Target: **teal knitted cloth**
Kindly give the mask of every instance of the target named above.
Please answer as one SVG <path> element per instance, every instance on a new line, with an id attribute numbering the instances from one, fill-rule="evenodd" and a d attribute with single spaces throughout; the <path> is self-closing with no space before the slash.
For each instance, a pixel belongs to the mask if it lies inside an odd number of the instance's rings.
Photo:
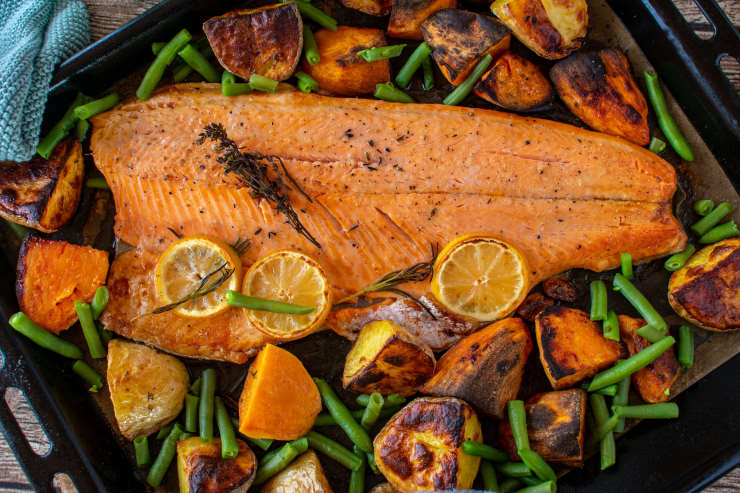
<path id="1" fill-rule="evenodd" d="M 0 161 L 10 160 L 21 161 L 28 160 L 33 156 L 38 142 L 47 93 L 54 69 L 59 63 L 89 44 L 89 24 L 86 9 L 82 0 L 0 0 Z"/>

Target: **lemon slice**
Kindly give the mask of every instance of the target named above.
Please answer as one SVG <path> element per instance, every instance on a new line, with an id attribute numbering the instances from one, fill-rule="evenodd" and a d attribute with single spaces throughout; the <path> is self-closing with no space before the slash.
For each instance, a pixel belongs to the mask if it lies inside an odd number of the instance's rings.
<path id="1" fill-rule="evenodd" d="M 173 308 L 174 312 L 187 317 L 199 318 L 211 316 L 226 310 L 229 306 L 224 299 L 227 290 L 237 290 L 241 282 L 242 274 L 242 264 L 236 251 L 227 244 L 219 240 L 203 236 L 192 236 L 182 238 L 171 245 L 159 258 L 155 273 L 156 288 L 164 305 L 174 303 L 191 294 L 203 283 L 203 289 L 222 279 L 223 272 L 233 271 L 230 277 L 217 288 L 207 294 L 192 299 Z M 204 285 L 203 279 L 212 274 Z"/>
<path id="2" fill-rule="evenodd" d="M 435 259 L 431 288 L 434 295 L 449 311 L 483 321 L 495 320 L 505 317 L 521 304 L 529 290 L 529 269 L 525 257 L 514 247 L 493 237 L 484 235 L 465 235 L 457 238 L 448 244 Z"/>
<path id="3" fill-rule="evenodd" d="M 242 291 L 245 295 L 298 305 L 316 307 L 311 313 L 301 315 L 278 313 L 267 311 L 247 310 L 248 317 L 259 330 L 281 341 L 294 340 L 305 336 L 319 329 L 328 315 L 332 304 L 332 293 L 327 277 L 319 264 L 309 256 L 290 250 L 280 250 L 264 256 L 252 265 L 245 274 Z"/>

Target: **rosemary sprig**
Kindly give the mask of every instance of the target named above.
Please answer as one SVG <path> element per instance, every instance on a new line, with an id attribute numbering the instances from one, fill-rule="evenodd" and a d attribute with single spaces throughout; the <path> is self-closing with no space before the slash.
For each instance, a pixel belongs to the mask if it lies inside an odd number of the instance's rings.
<path id="1" fill-rule="evenodd" d="M 157 308 L 148 314 L 150 315 L 163 313 L 173 309 L 180 305 L 197 298 L 207 295 L 220 287 L 229 279 L 234 272 L 234 269 L 225 268 L 229 265 L 225 262 L 216 269 L 205 276 L 194 290 L 189 294 L 170 304 Z M 208 282 L 219 273 L 221 271 L 221 276 L 209 285 Z"/>
<path id="2" fill-rule="evenodd" d="M 237 238 L 237 240 L 233 244 L 229 245 L 236 251 L 239 256 L 241 256 L 250 248 L 251 244 L 251 240 L 247 239 L 242 240 L 241 238 Z"/>

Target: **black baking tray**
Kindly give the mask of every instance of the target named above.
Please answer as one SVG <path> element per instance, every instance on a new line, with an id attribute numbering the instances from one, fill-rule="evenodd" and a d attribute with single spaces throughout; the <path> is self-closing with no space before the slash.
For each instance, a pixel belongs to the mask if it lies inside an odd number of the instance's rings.
<path id="1" fill-rule="evenodd" d="M 0 426 L 36 492 L 52 491 L 52 478 L 57 471 L 70 475 L 80 492 L 99 491 L 142 491 L 144 487 L 118 437 L 84 386 L 75 384 L 67 360 L 39 348 L 7 327 L 7 316 L 18 310 L 13 285 L 16 270 L 0 255 L 0 349 L 2 353 L 0 393 L 13 386 L 22 391 L 41 422 L 53 447 L 43 458 L 33 453 L 4 400 L 0 398 Z M 560 492 L 695 492 L 740 463 L 740 394 L 734 391 L 740 368 L 740 357 L 734 358 L 689 388 L 676 399 L 682 411 L 680 420 L 641 424 L 618 441 L 619 457 L 616 467 L 601 473 L 593 460 L 582 470 L 571 472 L 558 483 Z M 618 13 L 736 187 L 740 187 L 740 168 L 736 147 L 740 139 L 740 97 L 717 67 L 718 58 L 725 53 L 740 58 L 740 37 L 713 0 L 697 1 L 717 32 L 713 40 L 699 40 L 670 0 L 611 0 L 610 5 Z M 56 73 L 52 83 L 46 121 L 58 119 L 78 89 L 94 95 L 141 68 L 143 60 L 151 60 L 150 42 L 167 39 L 183 25 L 197 30 L 200 20 L 225 11 L 240 2 L 220 0 L 166 0 L 62 64 Z M 318 334 L 294 345 L 309 346 L 330 335 Z M 81 208 L 90 207 L 90 190 L 83 195 Z M 97 247 L 110 247 L 111 238 L 102 236 Z M 80 223 L 68 229 L 80 229 Z"/>

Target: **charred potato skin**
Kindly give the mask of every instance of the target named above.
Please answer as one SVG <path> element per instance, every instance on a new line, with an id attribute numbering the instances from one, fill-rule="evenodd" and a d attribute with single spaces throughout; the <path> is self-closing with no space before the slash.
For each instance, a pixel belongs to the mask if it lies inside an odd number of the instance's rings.
<path id="1" fill-rule="evenodd" d="M 387 15 L 391 12 L 392 0 L 341 0 L 341 3 L 346 7 L 358 10 L 367 14 L 377 16 L 383 16 Z"/>
<path id="2" fill-rule="evenodd" d="M 560 277 L 554 277 L 543 281 L 542 286 L 545 294 L 550 297 L 560 301 L 572 303 L 576 301 L 578 292 L 575 284 L 568 280 Z"/>
<path id="3" fill-rule="evenodd" d="M 325 475 L 317 454 L 312 450 L 308 450 L 267 482 L 261 489 L 261 493 L 292 493 L 296 492 L 307 493 L 332 493 L 332 490 Z"/>
<path id="4" fill-rule="evenodd" d="M 467 455 L 462 450 L 462 443 L 467 440 L 482 442 L 482 434 L 479 420 L 473 408 L 463 401 L 450 397 L 437 398 L 423 397 L 414 400 L 392 417 L 374 439 L 374 452 L 378 468 L 392 486 L 400 492 L 461 489 L 471 489 L 481 458 Z M 431 450 L 423 441 L 424 436 L 430 436 L 436 445 Z"/>
<path id="5" fill-rule="evenodd" d="M 421 29 L 422 23 L 429 17 L 437 11 L 448 8 L 457 8 L 457 0 L 393 0 L 387 33 L 390 37 L 403 39 L 418 40 L 423 40 L 423 35 Z"/>
<path id="6" fill-rule="evenodd" d="M 84 168 L 81 143 L 74 139 L 65 139 L 56 146 L 48 160 L 36 155 L 30 161 L 21 163 L 13 162 L 0 162 L 0 217 L 47 233 L 56 231 L 69 221 L 76 210 L 81 196 Z"/>
<path id="7" fill-rule="evenodd" d="M 515 111 L 530 111 L 547 105 L 554 98 L 554 92 L 550 83 L 538 67 L 528 60 L 507 50 L 498 57 L 489 70 L 474 87 L 475 94 L 484 99 L 503 108 Z"/>
<path id="8" fill-rule="evenodd" d="M 303 21 L 296 4 L 291 2 L 250 9 L 235 10 L 208 20 L 203 24 L 203 30 L 220 64 L 227 70 L 242 78 L 247 79 L 255 73 L 280 81 L 290 77 L 298 64 L 303 46 Z"/>
<path id="9" fill-rule="evenodd" d="M 740 239 L 733 238 L 705 247 L 691 257 L 684 267 L 673 273 L 669 282 L 669 301 L 674 310 L 683 318 L 697 326 L 707 330 L 721 332 L 740 330 L 740 300 L 737 295 L 740 290 Z"/>
<path id="10" fill-rule="evenodd" d="M 555 64 L 550 71 L 550 76 L 560 97 L 574 114 L 592 128 L 605 133 L 623 137 L 641 146 L 647 145 L 651 139 L 647 119 L 648 109 L 647 102 L 631 74 L 629 62 L 622 52 L 615 49 L 609 48 L 596 52 L 575 54 Z"/>
<path id="11" fill-rule="evenodd" d="M 485 414 L 498 418 L 504 418 L 506 402 L 516 398 L 523 376 L 526 363 L 532 348 L 532 343 L 529 331 L 522 320 L 518 318 L 509 318 L 497 322 L 474 333 L 460 341 L 443 355 L 438 362 L 435 373 L 422 389 L 422 393 L 440 396 L 453 396 L 464 400 Z"/>
<path id="12" fill-rule="evenodd" d="M 246 492 L 256 475 L 257 465 L 256 457 L 246 443 L 241 440 L 237 440 L 239 453 L 235 459 L 225 460 L 221 458 L 221 443 L 219 438 L 213 438 L 211 442 L 205 443 L 198 437 L 191 437 L 177 442 L 177 452 L 178 474 L 181 486 L 180 493 L 209 493 L 232 492 Z"/>
<path id="13" fill-rule="evenodd" d="M 540 312 L 546 308 L 555 304 L 555 301 L 551 298 L 539 292 L 534 292 L 529 294 L 517 309 L 517 314 L 523 319 L 533 323 Z"/>

